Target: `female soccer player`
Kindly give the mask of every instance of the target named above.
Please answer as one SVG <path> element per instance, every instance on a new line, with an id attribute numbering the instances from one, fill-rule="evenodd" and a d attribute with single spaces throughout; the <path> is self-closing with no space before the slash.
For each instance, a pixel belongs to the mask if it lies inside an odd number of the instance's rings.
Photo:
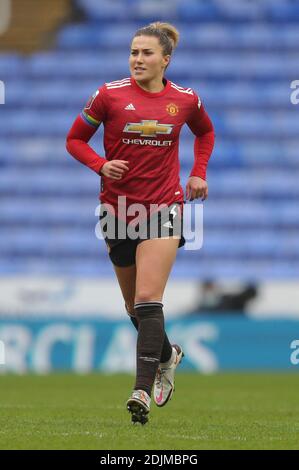
<path id="1" fill-rule="evenodd" d="M 180 130 L 186 122 L 195 136 L 194 151 L 194 163 L 186 188 L 186 200 L 207 199 L 208 187 L 206 180 L 206 169 L 214 144 L 214 133 L 212 124 L 199 98 L 192 89 L 182 87 L 165 78 L 164 74 L 178 41 L 179 34 L 175 27 L 167 23 L 156 22 L 138 30 L 132 41 L 129 62 L 131 77 L 104 84 L 96 91 L 74 123 L 67 137 L 67 150 L 77 159 L 101 176 L 101 227 L 125 303 L 126 310 L 138 332 L 136 358 L 136 380 L 133 392 L 126 404 L 134 422 L 147 423 L 153 385 L 155 403 L 161 407 L 168 402 L 174 392 L 174 373 L 184 354 L 180 346 L 171 344 L 164 329 L 163 294 L 178 249 L 185 241 L 182 232 L 182 212 L 184 201 L 184 193 L 180 184 L 178 151 Z M 87 144 L 102 122 L 104 126 L 105 157 L 100 156 Z"/>

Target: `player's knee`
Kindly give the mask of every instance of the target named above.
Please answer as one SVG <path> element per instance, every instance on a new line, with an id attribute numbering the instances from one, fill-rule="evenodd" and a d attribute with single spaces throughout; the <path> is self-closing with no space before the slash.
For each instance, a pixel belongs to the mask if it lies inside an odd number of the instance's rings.
<path id="1" fill-rule="evenodd" d="M 134 306 L 134 302 L 132 301 L 126 301 L 125 303 L 125 307 L 127 312 L 129 316 L 134 317 L 136 316 Z"/>
<path id="2" fill-rule="evenodd" d="M 143 303 L 157 301 L 161 302 L 160 297 L 161 296 L 156 294 L 158 293 L 152 292 L 149 288 L 148 290 L 144 290 L 137 292 L 136 293 L 135 300 L 135 304 L 138 303 Z"/>

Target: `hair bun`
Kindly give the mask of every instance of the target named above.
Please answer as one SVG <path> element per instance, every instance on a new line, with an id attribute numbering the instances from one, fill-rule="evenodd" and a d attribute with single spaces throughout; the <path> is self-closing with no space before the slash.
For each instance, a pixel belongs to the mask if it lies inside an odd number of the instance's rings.
<path id="1" fill-rule="evenodd" d="M 178 31 L 172 24 L 164 22 L 156 21 L 158 22 L 154 22 L 149 25 L 151 28 L 159 30 L 165 33 L 171 41 L 173 48 L 176 48 L 177 45 L 179 40 L 179 33 Z"/>

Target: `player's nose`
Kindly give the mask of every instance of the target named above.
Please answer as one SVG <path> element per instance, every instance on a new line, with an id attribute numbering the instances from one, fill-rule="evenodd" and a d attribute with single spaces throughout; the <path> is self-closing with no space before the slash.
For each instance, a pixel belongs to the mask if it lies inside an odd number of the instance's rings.
<path id="1" fill-rule="evenodd" d="M 136 57 L 136 62 L 139 64 L 143 63 L 143 59 L 141 51 Z"/>

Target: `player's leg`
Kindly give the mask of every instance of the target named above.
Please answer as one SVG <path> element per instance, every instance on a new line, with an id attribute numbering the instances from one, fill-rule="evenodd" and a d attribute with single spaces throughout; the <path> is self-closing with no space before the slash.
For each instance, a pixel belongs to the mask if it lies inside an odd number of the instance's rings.
<path id="1" fill-rule="evenodd" d="M 138 248 L 138 263 L 136 282 L 136 293 L 135 302 L 145 302 L 145 306 L 150 301 L 160 301 L 160 314 L 163 319 L 163 327 L 164 321 L 162 307 L 162 302 L 164 291 L 173 263 L 175 259 L 179 240 L 175 238 L 170 238 L 166 239 L 160 239 L 148 240 L 140 244 Z M 139 364 L 139 370 L 137 366 L 137 374 L 135 389 L 145 389 L 146 384 L 148 388 L 146 390 L 149 394 L 154 376 L 154 401 L 160 407 L 165 405 L 172 397 L 174 390 L 174 382 L 175 370 L 181 361 L 184 353 L 179 345 L 171 345 L 168 341 L 168 351 L 164 358 L 161 356 L 160 363 L 157 368 L 155 363 L 146 364 L 137 358 L 137 365 Z M 147 325 L 151 322 L 147 316 L 144 308 L 144 314 L 147 319 L 144 323 L 144 334 L 148 339 L 148 346 L 150 352 L 153 345 L 150 339 L 151 333 L 150 329 Z M 144 338 L 140 337 L 139 341 L 142 344 Z M 154 326 L 155 331 L 158 331 L 157 326 Z"/>
<path id="2" fill-rule="evenodd" d="M 147 415 L 149 411 L 151 391 L 160 362 L 162 349 L 165 336 L 164 325 L 163 305 L 162 302 L 164 291 L 176 254 L 180 239 L 172 238 L 167 239 L 150 239 L 144 240 L 138 244 L 136 251 L 136 276 L 135 309 L 139 325 L 137 343 L 137 355 L 136 360 L 137 364 L 135 385 L 133 393 L 127 404 L 128 408 L 132 415 L 132 422 L 140 422 L 143 424 L 147 422 Z M 172 353 L 172 349 L 170 344 L 170 357 Z"/>
<path id="3" fill-rule="evenodd" d="M 137 342 L 137 372 L 136 377 L 135 390 L 145 390 L 150 397 L 152 387 L 160 361 L 164 338 L 164 318 L 162 301 L 165 287 L 174 261 L 176 256 L 179 240 L 174 238 L 166 239 L 151 239 L 142 241 L 138 246 L 136 252 L 136 279 L 135 308 L 139 323 L 138 337 Z M 173 352 L 170 344 L 169 358 Z"/>
<path id="4" fill-rule="evenodd" d="M 138 264 L 138 254 L 136 248 L 129 239 L 126 242 L 116 245 L 109 250 L 109 255 L 114 267 L 115 272 L 123 295 L 128 313 L 136 317 L 131 316 L 132 321 L 137 329 L 140 329 L 140 320 L 136 316 L 136 310 L 132 306 L 136 300 L 136 283 Z M 138 421 L 144 424 L 147 420 L 146 416 L 149 411 L 150 401 L 150 397 L 145 390 L 135 388 L 132 396 L 128 403 L 128 407 L 132 415 L 132 422 Z M 158 297 L 162 299 L 164 290 L 171 267 L 174 260 L 179 240 L 170 239 L 166 240 L 157 240 L 157 247 L 160 243 L 164 254 L 168 253 L 172 259 L 171 263 L 161 271 L 161 267 L 156 262 L 158 271 L 158 276 L 161 280 Z M 173 356 L 173 349 L 164 330 L 164 322 L 163 313 L 161 309 L 161 302 L 158 303 L 158 309 L 152 310 L 156 303 L 151 303 L 148 310 L 144 304 L 138 305 L 140 310 L 149 313 L 146 320 L 149 320 L 151 315 L 157 316 L 157 312 L 162 324 L 162 349 L 166 361 Z M 165 250 L 165 241 L 169 247 L 169 242 L 176 248 L 171 250 Z M 159 345 L 159 359 L 156 366 L 158 366 L 162 356 Z M 157 284 L 151 294 L 157 298 L 156 290 Z M 143 240 L 140 245 L 151 242 L 151 240 Z M 161 255 L 157 252 L 157 259 L 161 260 Z M 151 373 L 155 378 L 155 371 Z M 150 275 L 146 271 L 145 276 Z M 154 258 L 149 257 L 152 262 Z M 166 264 L 169 261 L 165 258 Z M 136 265 L 132 264 L 136 261 Z M 138 368 L 138 360 L 137 362 L 137 370 Z M 153 382 L 153 377 L 150 381 Z"/>
<path id="5" fill-rule="evenodd" d="M 135 316 L 134 303 L 135 295 L 136 273 L 136 265 L 134 264 L 130 266 L 122 267 L 112 264 L 121 290 L 125 305 L 126 310 L 136 329 L 138 329 L 138 325 L 137 320 Z"/>
<path id="6" fill-rule="evenodd" d="M 163 208 L 151 216 L 146 225 L 141 228 L 142 237 L 140 238 L 136 253 L 137 274 L 136 281 L 136 293 L 135 302 L 144 302 L 152 300 L 162 302 L 165 287 L 179 246 L 181 246 L 182 236 L 182 216 L 179 204 L 175 203 L 170 206 Z M 171 346 L 168 342 L 168 349 L 162 350 L 161 361 L 164 362 L 168 360 L 171 354 Z"/>
<path id="7" fill-rule="evenodd" d="M 126 310 L 134 327 L 138 330 L 138 321 L 134 307 L 135 300 L 136 280 L 136 266 L 135 264 L 128 266 L 118 266 L 115 264 L 113 264 L 114 271 L 115 271 L 125 304 Z M 166 332 L 164 332 L 164 338 L 161 356 L 160 361 L 163 363 L 169 360 L 172 352 L 171 345 L 167 336 Z M 113 257 L 114 262 L 117 262 L 116 256 L 114 252 Z"/>
<path id="8" fill-rule="evenodd" d="M 135 317 L 134 305 L 136 273 L 135 256 L 137 243 L 133 240 L 127 239 L 115 243 L 115 241 L 107 240 L 106 241 L 108 248 L 109 257 L 112 263 L 122 294 L 125 304 L 126 310 L 131 319 Z M 137 329 L 137 325 L 133 322 Z"/>
<path id="9" fill-rule="evenodd" d="M 137 246 L 136 255 L 136 284 L 135 303 L 139 302 L 155 300 L 162 301 L 167 281 L 176 257 L 179 239 L 172 237 L 167 238 L 157 238 L 144 240 Z"/>

